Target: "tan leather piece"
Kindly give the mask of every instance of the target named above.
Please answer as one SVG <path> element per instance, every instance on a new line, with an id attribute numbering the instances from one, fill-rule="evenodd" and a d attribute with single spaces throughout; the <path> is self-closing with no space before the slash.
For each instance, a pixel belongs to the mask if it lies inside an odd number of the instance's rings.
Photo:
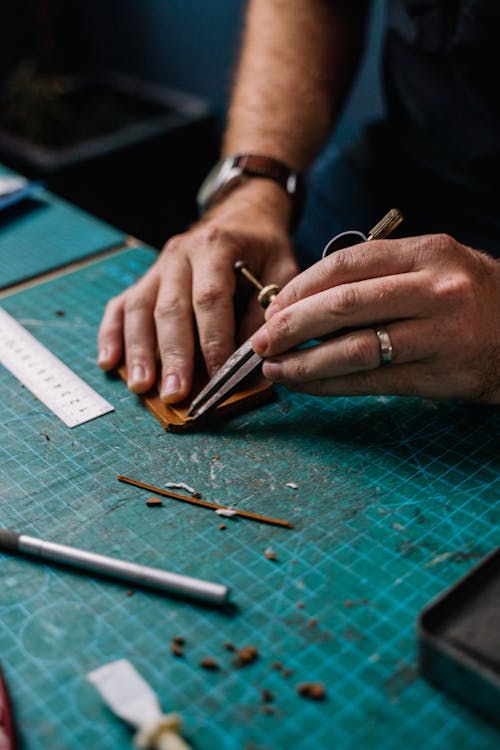
<path id="1" fill-rule="evenodd" d="M 199 377 L 188 399 L 178 404 L 165 404 L 160 398 L 157 386 L 147 393 L 139 397 L 148 409 L 165 429 L 175 432 L 182 432 L 211 424 L 225 417 L 245 412 L 251 409 L 269 402 L 275 398 L 272 384 L 260 375 L 255 375 L 237 391 L 213 410 L 206 419 L 194 420 L 187 416 L 188 409 L 192 400 L 206 383 Z M 118 369 L 118 373 L 126 383 L 127 378 L 125 365 Z"/>

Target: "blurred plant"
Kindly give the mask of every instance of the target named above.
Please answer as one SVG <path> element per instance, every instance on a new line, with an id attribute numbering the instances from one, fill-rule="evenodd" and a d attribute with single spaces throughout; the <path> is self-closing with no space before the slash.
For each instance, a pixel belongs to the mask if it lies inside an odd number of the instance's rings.
<path id="1" fill-rule="evenodd" d="M 55 139 L 50 137 L 54 123 L 58 122 L 58 127 L 64 130 L 70 125 L 71 114 L 63 95 L 69 90 L 66 80 L 60 76 L 39 73 L 39 67 L 34 59 L 22 60 L 8 78 L 4 84 L 0 114 L 0 121 L 7 130 L 16 132 L 24 137 L 37 142 L 44 142 Z M 56 134 L 51 134 L 57 139 Z"/>
<path id="2" fill-rule="evenodd" d="M 70 127 L 71 114 L 64 96 L 68 90 L 68 82 L 58 68 L 58 58 L 56 46 L 55 0 L 38 0 L 36 21 L 37 35 L 36 48 L 31 56 L 18 61 L 4 81 L 1 94 L 0 123 L 4 128 L 32 141 L 48 144 L 52 142 L 57 143 L 62 133 Z"/>

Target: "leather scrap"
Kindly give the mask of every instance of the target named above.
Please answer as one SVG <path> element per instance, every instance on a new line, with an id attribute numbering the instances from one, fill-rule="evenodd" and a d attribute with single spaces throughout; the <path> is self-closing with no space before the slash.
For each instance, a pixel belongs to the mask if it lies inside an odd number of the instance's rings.
<path id="1" fill-rule="evenodd" d="M 206 383 L 201 376 L 195 378 L 195 382 L 192 392 L 188 398 L 178 404 L 166 404 L 160 399 L 158 385 L 147 393 L 139 396 L 143 403 L 165 429 L 175 432 L 183 432 L 203 426 L 210 425 L 223 418 L 245 412 L 274 400 L 275 394 L 271 382 L 266 380 L 262 375 L 258 374 L 243 382 L 241 388 L 218 406 L 204 419 L 195 420 L 187 416 L 190 403 Z M 125 382 L 127 381 L 126 367 L 124 366 L 118 369 L 118 373 Z"/>

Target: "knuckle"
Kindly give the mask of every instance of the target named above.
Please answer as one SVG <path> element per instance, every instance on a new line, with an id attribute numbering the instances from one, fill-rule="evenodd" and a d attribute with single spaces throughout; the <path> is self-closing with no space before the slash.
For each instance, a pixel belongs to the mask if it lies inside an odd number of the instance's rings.
<path id="1" fill-rule="evenodd" d="M 430 236 L 429 242 L 431 250 L 439 254 L 444 254 L 454 250 L 455 245 L 457 244 L 455 240 L 449 234 L 441 232 Z"/>
<path id="2" fill-rule="evenodd" d="M 105 306 L 105 314 L 114 314 L 119 311 L 123 304 L 123 295 L 118 295 L 108 300 Z"/>
<path id="3" fill-rule="evenodd" d="M 200 238 L 208 244 L 213 244 L 211 243 L 217 242 L 224 238 L 225 232 L 219 225 L 212 222 L 204 224 L 198 229 Z"/>
<path id="4" fill-rule="evenodd" d="M 203 342 L 203 349 L 206 356 L 211 361 L 217 361 L 222 358 L 225 348 L 223 341 L 219 338 L 213 337 Z"/>
<path id="5" fill-rule="evenodd" d="M 235 239 L 234 234 L 218 223 L 211 221 L 201 225 L 197 231 L 197 240 L 203 244 L 209 246 L 218 245 L 222 243 L 235 243 Z"/>
<path id="6" fill-rule="evenodd" d="M 127 361 L 136 363 L 144 361 L 148 358 L 148 353 L 146 348 L 144 344 L 139 340 L 132 341 L 127 341 Z"/>
<path id="7" fill-rule="evenodd" d="M 143 292 L 139 286 L 134 286 L 129 289 L 124 299 L 124 312 L 127 314 L 147 309 L 150 305 L 147 295 Z"/>
<path id="8" fill-rule="evenodd" d="M 359 295 L 354 285 L 344 285 L 334 289 L 331 294 L 329 300 L 330 311 L 335 314 L 348 315 L 352 313 L 359 305 Z"/>
<path id="9" fill-rule="evenodd" d="M 195 307 L 204 310 L 209 309 L 220 300 L 223 295 L 223 289 L 217 282 L 207 282 L 196 290 L 194 294 L 194 299 L 193 299 Z"/>
<path id="10" fill-rule="evenodd" d="M 164 346 L 160 350 L 160 354 L 162 363 L 162 373 L 164 375 L 172 371 L 182 371 L 186 364 L 186 354 L 175 348 L 168 348 Z"/>
<path id="11" fill-rule="evenodd" d="M 293 382 L 300 382 L 308 380 L 310 369 L 307 362 L 304 358 L 290 358 L 289 360 L 284 362 L 283 371 L 284 378 Z"/>
<path id="12" fill-rule="evenodd" d="M 342 276 L 348 274 L 359 263 L 359 259 L 351 248 L 344 248 L 333 253 L 329 256 L 327 256 L 329 263 L 329 270 L 333 276 Z"/>
<path id="13" fill-rule="evenodd" d="M 464 302 L 472 299 L 474 295 L 474 281 L 471 275 L 467 271 L 460 269 L 450 273 L 442 275 L 435 281 L 434 288 L 434 292 L 438 298 L 448 303 L 460 300 L 463 304 Z"/>
<path id="14" fill-rule="evenodd" d="M 268 332 L 271 339 L 277 339 L 288 338 L 292 332 L 291 321 L 291 316 L 287 307 L 286 309 L 282 310 L 275 315 L 268 324 Z"/>
<path id="15" fill-rule="evenodd" d="M 356 368 L 362 368 L 371 365 L 374 359 L 374 349 L 372 344 L 367 339 L 359 337 L 352 337 L 345 340 L 346 354 L 348 364 Z"/>
<path id="16" fill-rule="evenodd" d="M 217 338 L 212 338 L 203 342 L 202 345 L 203 355 L 206 363 L 209 369 L 220 367 L 227 358 L 227 348 L 222 340 Z"/>
<path id="17" fill-rule="evenodd" d="M 163 249 L 165 253 L 170 255 L 171 253 L 178 252 L 183 243 L 184 235 L 176 235 L 168 239 L 168 240 L 165 244 Z"/>
<path id="18" fill-rule="evenodd" d="M 160 321 L 172 316 L 177 316 L 184 307 L 181 296 L 177 295 L 167 296 L 157 300 L 154 310 L 154 317 L 155 321 Z"/>

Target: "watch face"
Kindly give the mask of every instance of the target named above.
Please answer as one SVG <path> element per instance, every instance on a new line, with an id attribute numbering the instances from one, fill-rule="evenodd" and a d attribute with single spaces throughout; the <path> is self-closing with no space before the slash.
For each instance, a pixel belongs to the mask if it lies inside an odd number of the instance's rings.
<path id="1" fill-rule="evenodd" d="M 239 175 L 242 171 L 235 166 L 236 159 L 232 156 L 225 158 L 217 163 L 208 174 L 201 186 L 197 196 L 197 203 L 201 214 L 208 208 L 217 192 L 230 180 Z"/>

